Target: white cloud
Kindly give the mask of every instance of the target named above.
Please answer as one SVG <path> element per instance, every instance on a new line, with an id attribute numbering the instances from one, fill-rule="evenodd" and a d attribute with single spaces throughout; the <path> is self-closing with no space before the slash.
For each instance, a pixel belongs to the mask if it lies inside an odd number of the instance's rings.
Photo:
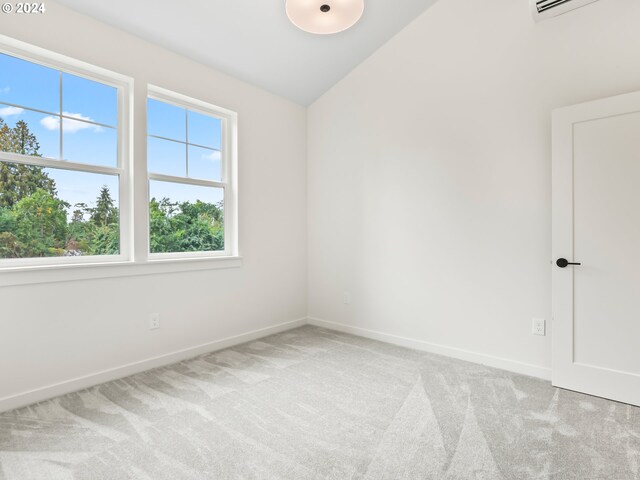
<path id="1" fill-rule="evenodd" d="M 59 129 L 59 117 L 47 116 L 40 120 L 41 125 L 47 129 L 48 130 L 55 130 Z"/>
<path id="2" fill-rule="evenodd" d="M 74 133 L 82 130 L 91 129 L 96 132 L 103 130 L 100 126 L 94 125 L 81 121 L 77 121 L 66 118 L 63 121 L 64 133 Z M 60 121 L 59 117 L 51 116 L 47 116 L 40 120 L 41 125 L 48 130 L 59 130 L 59 125 Z M 87 121 L 94 121 L 90 117 L 77 113 L 62 112 L 64 116 Z"/>
<path id="3" fill-rule="evenodd" d="M 5 94 L 9 93 L 11 89 L 10 88 L 9 86 L 4 86 L 6 87 L 0 88 L 0 94 Z"/>
<path id="4" fill-rule="evenodd" d="M 213 151 L 212 151 L 208 154 L 203 154 L 202 157 L 203 159 L 211 161 L 219 161 L 221 158 L 221 152 L 216 150 L 215 150 Z"/>
<path id="5" fill-rule="evenodd" d="M 8 106 L 9 107 L 0 108 L 0 115 L 1 117 L 5 117 L 15 115 L 19 115 L 25 110 L 23 109 L 18 107 Z"/>

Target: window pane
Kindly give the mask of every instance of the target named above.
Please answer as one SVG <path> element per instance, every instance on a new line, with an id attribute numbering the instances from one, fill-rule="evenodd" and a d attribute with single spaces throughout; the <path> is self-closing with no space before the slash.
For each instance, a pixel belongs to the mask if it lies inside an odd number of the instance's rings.
<path id="1" fill-rule="evenodd" d="M 114 129 L 67 118 L 63 118 L 63 159 L 67 160 L 82 163 L 112 167 L 117 167 L 117 131 Z"/>
<path id="2" fill-rule="evenodd" d="M 148 137 L 147 151 L 148 163 L 148 170 L 153 173 L 171 175 L 184 177 L 186 174 L 186 144 L 150 137 Z"/>
<path id="3" fill-rule="evenodd" d="M 224 250 L 224 212 L 223 208 L 224 190 L 220 188 L 205 187 L 156 181 L 150 181 L 150 249 L 152 253 L 218 251 Z"/>
<path id="4" fill-rule="evenodd" d="M 22 258 L 119 254 L 118 176 L 114 176 L 54 169 L 0 162 L 0 258 Z"/>
<path id="5" fill-rule="evenodd" d="M 45 67 L 4 54 L 0 54 L 0 101 L 41 110 L 52 113 L 60 113 L 60 72 L 56 70 Z"/>
<path id="6" fill-rule="evenodd" d="M 217 181 L 221 181 L 221 152 L 217 150 L 206 149 L 189 145 L 189 177 L 207 180 Z"/>
<path id="7" fill-rule="evenodd" d="M 188 111 L 188 139 L 189 143 L 217 149 L 221 149 L 221 120 L 210 116 L 198 113 L 192 111 Z"/>
<path id="8" fill-rule="evenodd" d="M 60 155 L 59 144 L 59 117 L 46 115 L 28 110 L 0 104 L 0 150 L 8 152 L 59 159 Z"/>
<path id="9" fill-rule="evenodd" d="M 147 130 L 149 135 L 154 135 L 181 141 L 186 142 L 186 114 L 185 109 L 152 99 L 148 99 L 147 108 Z"/>
<path id="10" fill-rule="evenodd" d="M 63 96 L 63 111 L 65 115 L 84 119 L 112 126 L 117 126 L 117 89 L 107 85 L 63 72 L 62 80 Z"/>

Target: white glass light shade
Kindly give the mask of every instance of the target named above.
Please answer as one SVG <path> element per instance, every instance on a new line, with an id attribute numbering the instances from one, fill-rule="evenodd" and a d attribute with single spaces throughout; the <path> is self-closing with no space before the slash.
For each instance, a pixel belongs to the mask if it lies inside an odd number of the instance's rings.
<path id="1" fill-rule="evenodd" d="M 291 22 L 299 28 L 310 33 L 321 34 L 329 34 L 341 32 L 351 27 L 359 20 L 363 13 L 364 9 L 364 0 L 286 0 L 286 12 Z"/>

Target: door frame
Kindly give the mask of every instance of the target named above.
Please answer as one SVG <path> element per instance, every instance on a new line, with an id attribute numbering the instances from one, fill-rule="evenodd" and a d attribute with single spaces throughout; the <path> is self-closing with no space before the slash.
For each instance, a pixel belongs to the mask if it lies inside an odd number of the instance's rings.
<path id="1" fill-rule="evenodd" d="M 588 259 L 574 259 L 573 176 L 574 158 L 573 154 L 574 134 L 574 126 L 579 123 L 640 112 L 640 91 L 566 107 L 554 110 L 552 116 L 552 302 L 552 382 L 554 386 L 640 406 L 640 376 L 606 368 L 575 363 L 573 327 L 574 323 L 574 267 L 558 268 L 555 263 L 557 258 L 566 258 L 571 262 L 575 261 L 588 263 Z M 629 388 L 630 374 L 632 386 Z"/>

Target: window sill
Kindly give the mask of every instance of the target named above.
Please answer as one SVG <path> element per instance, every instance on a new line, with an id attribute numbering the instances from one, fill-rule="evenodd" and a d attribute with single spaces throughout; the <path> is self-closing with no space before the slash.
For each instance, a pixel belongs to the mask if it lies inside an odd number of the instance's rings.
<path id="1" fill-rule="evenodd" d="M 242 266 L 242 257 L 233 256 L 231 257 L 192 258 L 156 259 L 145 262 L 113 262 L 42 266 L 0 268 L 0 287 L 35 284 L 133 276 L 138 276 L 218 269 L 237 268 Z"/>

